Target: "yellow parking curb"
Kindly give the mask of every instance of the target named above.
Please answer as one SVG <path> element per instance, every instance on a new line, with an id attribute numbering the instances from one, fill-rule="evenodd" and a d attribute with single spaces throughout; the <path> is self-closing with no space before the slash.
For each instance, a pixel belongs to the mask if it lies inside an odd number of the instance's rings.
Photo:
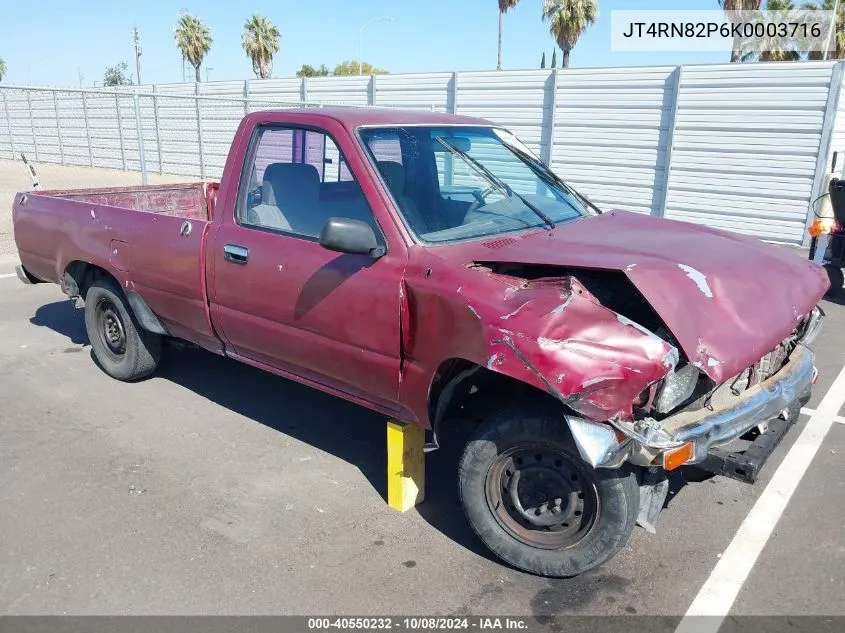
<path id="1" fill-rule="evenodd" d="M 402 513 L 423 501 L 425 494 L 424 429 L 417 425 L 391 421 L 387 422 L 387 455 L 388 505 Z"/>

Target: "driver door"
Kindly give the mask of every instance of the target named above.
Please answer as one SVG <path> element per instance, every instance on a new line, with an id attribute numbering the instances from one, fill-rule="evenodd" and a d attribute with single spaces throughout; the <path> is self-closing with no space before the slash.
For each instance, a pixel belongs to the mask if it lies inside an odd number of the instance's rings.
<path id="1" fill-rule="evenodd" d="M 283 372 L 290 373 L 381 405 L 395 404 L 398 398 L 400 285 L 405 256 L 388 253 L 380 258 L 329 251 L 318 244 L 319 232 L 328 217 L 349 217 L 370 222 L 380 240 L 385 240 L 359 184 L 331 136 L 325 130 L 268 124 L 254 130 L 235 209 L 220 209 L 226 216 L 214 237 L 211 255 L 213 262 L 213 306 L 215 317 L 233 355 Z"/>

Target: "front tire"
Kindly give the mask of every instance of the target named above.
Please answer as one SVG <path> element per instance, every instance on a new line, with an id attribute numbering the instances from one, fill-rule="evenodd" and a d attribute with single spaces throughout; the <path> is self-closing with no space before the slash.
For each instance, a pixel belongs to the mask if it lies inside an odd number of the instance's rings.
<path id="1" fill-rule="evenodd" d="M 503 560 L 521 570 L 548 577 L 572 577 L 600 565 L 625 545 L 635 525 L 639 504 L 639 489 L 635 474 L 625 468 L 614 470 L 595 470 L 580 458 L 561 411 L 519 403 L 495 414 L 482 424 L 467 444 L 459 465 L 459 489 L 461 501 L 471 527 L 490 550 Z"/>
<path id="2" fill-rule="evenodd" d="M 86 329 L 95 359 L 102 369 L 110 376 L 122 381 L 137 381 L 153 373 L 159 364 L 161 353 L 161 336 L 141 329 L 128 306 L 122 291 L 110 278 L 99 278 L 88 288 L 85 298 L 85 319 Z"/>

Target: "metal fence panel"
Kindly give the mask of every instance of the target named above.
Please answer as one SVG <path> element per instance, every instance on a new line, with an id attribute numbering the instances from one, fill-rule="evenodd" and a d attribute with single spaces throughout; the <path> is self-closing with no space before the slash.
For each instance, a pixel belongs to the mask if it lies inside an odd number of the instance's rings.
<path id="1" fill-rule="evenodd" d="M 541 152 L 541 130 L 546 99 L 546 83 L 551 70 L 536 70 L 511 74 L 504 81 L 499 71 L 464 73 L 457 74 L 456 101 L 456 114 L 487 118 L 507 128 L 522 139 L 535 152 Z"/>
<path id="2" fill-rule="evenodd" d="M 83 97 L 81 93 L 72 93 L 56 91 L 57 122 L 60 133 L 63 164 L 89 166 L 89 145 L 88 136 L 85 124 Z"/>
<path id="3" fill-rule="evenodd" d="M 0 92 L 0 134 L 4 140 L 5 150 L 9 153 L 0 153 L 3 158 L 15 158 L 15 149 L 13 145 L 12 133 L 10 125 L 7 97 L 5 92 Z"/>
<path id="4" fill-rule="evenodd" d="M 159 94 L 157 98 L 158 102 L 160 134 L 159 144 L 161 165 L 164 173 L 196 177 L 201 176 L 199 136 L 196 102 L 192 99 L 176 98 L 168 94 Z"/>
<path id="5" fill-rule="evenodd" d="M 552 135 L 551 167 L 601 207 L 626 209 L 655 215 L 659 213 L 662 199 L 668 133 L 671 127 L 674 67 L 579 70 L 559 71 Z"/>
<path id="6" fill-rule="evenodd" d="M 358 106 L 365 106 L 369 104 L 369 76 L 352 76 L 350 77 L 313 77 L 307 79 L 307 97 L 309 102 L 329 104 L 340 104 Z"/>
<path id="7" fill-rule="evenodd" d="M 837 161 L 837 172 L 840 176 L 845 175 L 845 83 L 840 89 L 837 101 L 836 113 L 833 126 L 830 148 L 827 159 L 827 170 L 832 166 L 832 160 L 834 151 L 838 154 Z"/>
<path id="8" fill-rule="evenodd" d="M 204 164 L 206 177 L 215 178 L 220 177 L 235 133 L 244 113 L 244 105 L 242 100 L 222 101 L 211 101 L 199 100 L 203 138 Z"/>
<path id="9" fill-rule="evenodd" d="M 119 169 L 124 169 L 121 137 L 121 131 L 118 121 L 118 113 L 117 104 L 119 97 L 109 94 L 100 94 L 96 92 L 87 93 L 86 100 L 89 132 L 91 141 L 91 154 L 95 166 Z"/>
<path id="10" fill-rule="evenodd" d="M 217 82 L 199 83 L 199 93 L 202 95 L 220 97 L 228 97 L 241 98 L 243 95 L 243 81 L 221 81 Z"/>
<path id="11" fill-rule="evenodd" d="M 452 112 L 489 119 L 515 132 L 561 175 L 603 207 L 617 207 L 710 225 L 781 242 L 801 243 L 810 203 L 833 151 L 842 152 L 840 168 L 845 167 L 845 98 L 839 98 L 841 71 L 834 72 L 835 62 L 811 62 L 631 68 L 573 69 L 302 78 L 133 86 L 112 90 L 0 88 L 0 156 L 16 158 L 24 152 L 31 160 L 132 170 L 140 169 L 135 93 L 148 171 L 218 179 L 239 121 L 245 112 L 307 104 L 375 105 Z"/>
<path id="12" fill-rule="evenodd" d="M 795 243 L 802 241 L 821 140 L 832 69 L 831 63 L 804 63 L 800 64 L 774 64 L 697 66 L 685 67 L 679 97 L 666 216 L 748 234 L 764 239 Z"/>
<path id="13" fill-rule="evenodd" d="M 38 160 L 46 162 L 61 163 L 58 134 L 56 123 L 56 112 L 52 91 L 30 93 L 30 108 L 33 128 L 37 150 Z"/>
<path id="14" fill-rule="evenodd" d="M 248 83 L 248 93 L 251 100 L 254 99 L 260 102 L 270 102 L 277 101 L 285 103 L 298 102 L 302 100 L 301 89 L 303 79 L 297 78 L 285 78 L 283 79 L 251 80 Z"/>
<path id="15" fill-rule="evenodd" d="M 429 73 L 425 74 L 393 75 L 380 75 L 375 78 L 375 105 L 384 106 L 433 110 L 439 112 L 448 112 L 450 82 L 452 78 L 452 73 Z"/>
<path id="16" fill-rule="evenodd" d="M 30 157 L 34 157 L 35 149 L 32 127 L 31 113 L 27 96 L 27 92 L 20 90 L 3 90 L 6 97 L 6 109 L 8 113 L 8 126 L 11 131 L 10 144 L 14 145 L 16 158 L 22 153 Z M 4 137 L 0 142 L 7 143 Z"/>

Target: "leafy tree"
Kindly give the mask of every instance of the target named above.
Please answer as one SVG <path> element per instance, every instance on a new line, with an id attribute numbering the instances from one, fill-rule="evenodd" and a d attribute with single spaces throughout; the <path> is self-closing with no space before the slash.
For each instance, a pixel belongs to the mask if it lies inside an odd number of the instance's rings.
<path id="1" fill-rule="evenodd" d="M 132 74 L 128 72 L 128 64 L 125 62 L 121 62 L 116 65 L 111 67 L 107 67 L 104 74 L 103 85 L 109 87 L 127 85 L 133 84 L 133 78 Z"/>
<path id="2" fill-rule="evenodd" d="M 355 60 L 347 60 L 335 66 L 333 74 L 336 76 L 340 76 L 359 75 L 359 63 Z M 376 74 L 388 74 L 388 71 L 377 68 L 366 62 L 361 62 L 361 74 L 365 75 Z"/>
<path id="3" fill-rule="evenodd" d="M 554 50 L 553 48 L 553 53 L 551 61 L 551 68 L 556 68 L 557 66 L 556 47 Z"/>
<path id="4" fill-rule="evenodd" d="M 717 0 L 719 5 L 730 18 L 731 12 L 759 10 L 763 0 Z M 747 61 L 754 55 L 749 55 L 749 52 L 745 50 L 743 44 L 744 38 L 740 36 L 735 36 L 732 47 L 731 60 L 732 63 L 737 62 Z"/>
<path id="5" fill-rule="evenodd" d="M 498 47 L 497 70 L 502 70 L 502 33 L 503 17 L 506 12 L 518 4 L 519 0 L 498 0 L 499 15 L 498 24 Z"/>
<path id="6" fill-rule="evenodd" d="M 562 68 L 568 68 L 570 63 L 570 55 L 578 40 L 587 27 L 595 23 L 599 13 L 597 0 L 544 0 L 543 19 L 550 21 L 550 32 L 558 45 L 563 51 L 563 57 Z"/>
<path id="7" fill-rule="evenodd" d="M 177 47 L 181 50 L 183 57 L 188 60 L 195 69 L 195 79 L 197 83 L 201 81 L 200 67 L 205 56 L 208 52 L 213 41 L 207 26 L 196 17 L 189 14 L 180 15 L 175 32 L 175 39 Z"/>
<path id="8" fill-rule="evenodd" d="M 5 61 L 1 58 L 0 59 L 0 80 L 1 82 L 3 78 L 7 72 L 7 66 Z"/>
<path id="9" fill-rule="evenodd" d="M 541 58 L 540 68 L 543 69 L 547 68 L 546 67 L 546 55 L 544 51 Z"/>
<path id="10" fill-rule="evenodd" d="M 280 39 L 281 35 L 277 27 L 266 18 L 254 13 L 250 20 L 245 23 L 242 36 L 244 49 L 248 57 L 252 60 L 253 70 L 258 78 L 265 79 L 271 77 L 273 57 L 280 49 Z"/>
<path id="11" fill-rule="evenodd" d="M 296 72 L 296 77 L 305 77 L 328 76 L 330 71 L 323 63 L 318 69 L 308 64 L 303 64 L 300 70 Z"/>

